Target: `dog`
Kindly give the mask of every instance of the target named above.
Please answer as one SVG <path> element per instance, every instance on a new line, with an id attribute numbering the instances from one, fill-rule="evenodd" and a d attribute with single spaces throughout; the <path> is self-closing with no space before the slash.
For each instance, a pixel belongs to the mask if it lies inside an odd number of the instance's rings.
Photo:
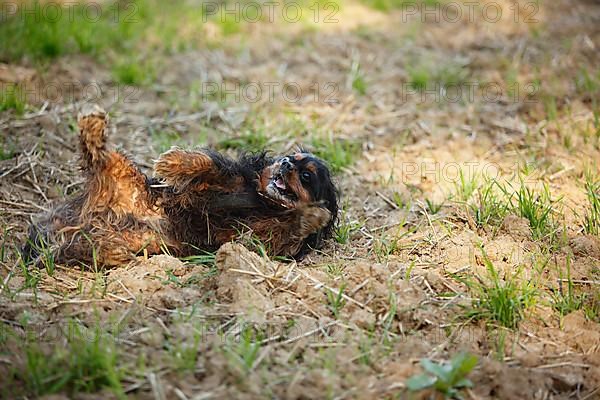
<path id="1" fill-rule="evenodd" d="M 249 235 L 261 241 L 270 256 L 281 256 L 300 259 L 332 235 L 337 219 L 339 195 L 326 163 L 300 148 L 295 154 L 273 158 L 264 153 L 243 154 L 236 160 L 210 149 L 186 150 L 175 147 L 159 156 L 154 165 L 154 177 L 147 177 L 123 151 L 109 149 L 107 138 L 108 116 L 101 108 L 96 108 L 78 116 L 80 160 L 85 182 L 81 191 L 32 223 L 29 230 L 29 237 L 22 251 L 23 258 L 31 262 L 50 255 L 56 263 L 90 265 L 111 267 L 125 264 L 142 254 L 159 254 L 164 252 L 181 257 L 215 250 L 224 243 Z"/>

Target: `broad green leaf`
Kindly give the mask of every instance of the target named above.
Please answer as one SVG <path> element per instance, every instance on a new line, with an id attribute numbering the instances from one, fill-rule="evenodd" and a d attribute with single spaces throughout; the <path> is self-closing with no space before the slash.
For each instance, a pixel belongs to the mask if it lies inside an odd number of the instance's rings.
<path id="1" fill-rule="evenodd" d="M 452 368 L 454 372 L 454 376 L 457 378 L 463 378 L 470 372 L 471 372 L 478 362 L 478 358 L 476 356 L 466 353 L 461 353 L 452 360 Z"/>
<path id="2" fill-rule="evenodd" d="M 421 359 L 420 363 L 423 368 L 427 371 L 435 375 L 444 381 L 448 381 L 450 377 L 451 367 L 450 365 L 446 366 L 439 364 L 435 363 L 428 359 Z"/>
<path id="3" fill-rule="evenodd" d="M 472 381 L 466 378 L 463 378 L 454 384 L 454 387 L 459 388 L 469 387 L 469 388 L 473 387 L 473 385 Z"/>
<path id="4" fill-rule="evenodd" d="M 425 389 L 430 387 L 436 382 L 436 378 L 432 376 L 426 374 L 417 375 L 413 376 L 407 380 L 406 384 L 408 389 L 412 391 L 417 391 Z"/>

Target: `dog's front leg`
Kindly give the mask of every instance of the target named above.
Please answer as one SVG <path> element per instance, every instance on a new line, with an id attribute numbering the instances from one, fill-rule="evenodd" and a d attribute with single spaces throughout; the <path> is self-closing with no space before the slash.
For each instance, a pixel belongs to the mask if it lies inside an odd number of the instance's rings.
<path id="1" fill-rule="evenodd" d="M 279 217 L 269 218 L 253 222 L 250 226 L 252 234 L 262 241 L 268 247 L 270 255 L 275 255 L 293 257 L 301 257 L 307 246 L 315 246 L 319 240 L 318 236 L 323 228 L 325 228 L 330 222 L 332 217 L 330 211 L 323 207 L 315 205 L 308 205 L 294 210 Z M 308 239 L 314 234 L 315 243 L 309 243 Z"/>
<path id="2" fill-rule="evenodd" d="M 222 191 L 230 191 L 232 186 L 241 183 L 241 177 L 230 171 L 232 162 L 219 155 L 219 154 L 208 149 L 189 151 L 175 147 L 170 150 L 160 155 L 154 166 L 154 173 L 157 178 L 162 180 L 168 185 L 173 187 L 176 191 L 180 192 L 184 190 L 199 191 L 203 191 L 212 188 Z"/>

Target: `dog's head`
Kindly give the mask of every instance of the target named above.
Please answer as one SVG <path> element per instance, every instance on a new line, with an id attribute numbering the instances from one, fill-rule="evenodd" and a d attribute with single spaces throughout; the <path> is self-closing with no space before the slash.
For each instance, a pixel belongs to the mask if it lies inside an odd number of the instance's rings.
<path id="1" fill-rule="evenodd" d="M 260 181 L 260 191 L 274 202 L 289 209 L 312 205 L 320 206 L 328 210 L 331 215 L 331 219 L 321 231 L 321 237 L 329 236 L 337 220 L 338 204 L 338 193 L 333 183 L 329 169 L 323 161 L 309 153 L 301 150 L 293 154 L 278 158 L 263 170 Z"/>

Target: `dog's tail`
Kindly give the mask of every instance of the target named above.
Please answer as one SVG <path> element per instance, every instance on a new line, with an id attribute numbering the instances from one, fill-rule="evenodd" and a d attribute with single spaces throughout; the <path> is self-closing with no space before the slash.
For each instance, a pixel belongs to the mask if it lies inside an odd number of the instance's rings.
<path id="1" fill-rule="evenodd" d="M 83 170 L 92 170 L 96 168 L 101 168 L 106 162 L 109 152 L 107 148 L 107 134 L 108 116 L 106 112 L 98 106 L 95 105 L 91 107 L 83 110 L 78 116 L 78 120 L 81 160 L 81 166 Z"/>

